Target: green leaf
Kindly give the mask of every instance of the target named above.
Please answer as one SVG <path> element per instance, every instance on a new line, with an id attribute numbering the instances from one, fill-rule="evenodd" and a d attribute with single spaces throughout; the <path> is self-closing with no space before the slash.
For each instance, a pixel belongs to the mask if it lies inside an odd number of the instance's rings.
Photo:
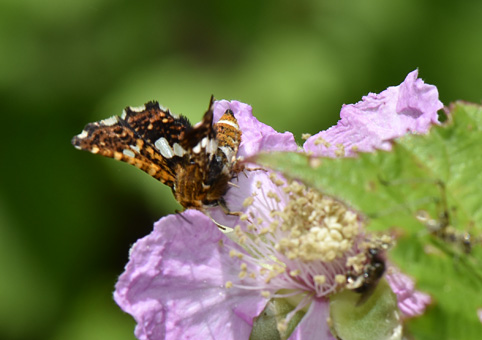
<path id="1" fill-rule="evenodd" d="M 332 331 L 340 338 L 344 340 L 372 340 L 401 339 L 402 334 L 396 296 L 392 291 L 390 287 L 385 280 L 381 280 L 369 298 L 361 304 L 359 302 L 361 298 L 359 294 L 349 290 L 344 290 L 330 297 L 330 314 L 332 326 Z"/>
<path id="2" fill-rule="evenodd" d="M 313 158 L 297 153 L 284 153 L 261 155 L 256 163 L 281 171 L 289 178 L 299 179 L 325 193 L 341 200 L 367 217 L 367 227 L 370 231 L 397 229 L 400 235 L 397 246 L 390 253 L 390 259 L 405 272 L 416 278 L 417 288 L 430 294 L 434 300 L 431 308 L 423 317 L 409 324 L 409 330 L 415 334 L 417 339 L 479 339 L 482 326 L 475 311 L 482 306 L 482 252 L 480 242 L 482 223 L 482 107 L 459 102 L 451 106 L 447 121 L 442 126 L 434 126 L 427 135 L 409 135 L 394 141 L 392 150 L 361 154 L 356 158 Z M 415 218 L 417 211 L 424 211 L 440 226 L 444 225 L 444 214 L 449 218 L 447 222 L 456 229 L 455 238 L 461 239 L 465 232 L 470 232 L 474 246 L 469 254 L 460 242 L 444 240 L 429 233 L 427 226 Z"/>

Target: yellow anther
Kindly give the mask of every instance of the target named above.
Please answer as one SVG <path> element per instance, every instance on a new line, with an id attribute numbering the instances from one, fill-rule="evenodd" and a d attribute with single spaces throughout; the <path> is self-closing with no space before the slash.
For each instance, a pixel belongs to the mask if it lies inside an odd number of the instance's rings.
<path id="1" fill-rule="evenodd" d="M 342 284 L 346 283 L 346 276 L 344 275 L 339 274 L 335 276 L 335 280 L 338 284 Z"/>
<path id="2" fill-rule="evenodd" d="M 271 294 L 269 291 L 261 291 L 260 295 L 261 293 L 261 297 L 262 296 L 265 298 L 270 298 Z"/>
<path id="3" fill-rule="evenodd" d="M 251 196 L 247 197 L 243 202 L 243 207 L 248 207 L 252 205 L 254 201 L 254 198 Z"/>
<path id="4" fill-rule="evenodd" d="M 326 281 L 326 276 L 324 275 L 315 275 L 313 278 L 315 283 L 319 285 L 323 285 Z"/>

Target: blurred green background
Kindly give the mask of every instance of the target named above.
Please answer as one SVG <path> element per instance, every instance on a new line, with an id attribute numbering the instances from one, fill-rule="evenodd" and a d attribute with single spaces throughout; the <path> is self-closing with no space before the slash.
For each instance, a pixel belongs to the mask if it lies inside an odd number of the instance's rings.
<path id="1" fill-rule="evenodd" d="M 176 113 L 186 114 L 194 122 L 200 121 L 212 93 L 219 99 L 235 99 L 251 104 L 258 119 L 281 131 L 290 130 L 299 138 L 302 132 L 315 133 L 336 123 L 341 104 L 358 102 L 367 92 L 380 92 L 388 86 L 400 84 L 408 73 L 418 67 L 424 81 L 437 85 L 444 103 L 459 99 L 480 102 L 482 97 L 482 2 L 400 0 L 390 1 L 319 1 L 311 0 L 180 1 L 74 0 L 1 0 L 0 5 L 0 89 L 2 117 L 0 178 L 0 339 L 133 339 L 134 321 L 117 307 L 112 298 L 113 286 L 127 261 L 129 247 L 137 239 L 149 233 L 154 221 L 178 208 L 168 188 L 131 166 L 76 150 L 70 144 L 71 137 L 80 132 L 86 123 L 121 113 L 125 105 L 138 106 L 154 98 Z"/>

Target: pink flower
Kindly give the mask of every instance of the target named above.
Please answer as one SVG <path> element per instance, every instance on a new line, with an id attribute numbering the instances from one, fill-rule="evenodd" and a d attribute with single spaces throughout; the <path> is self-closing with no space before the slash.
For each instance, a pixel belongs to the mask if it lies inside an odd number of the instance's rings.
<path id="1" fill-rule="evenodd" d="M 230 211 L 242 212 L 242 216 L 227 216 L 219 209 L 214 209 L 208 213 L 218 223 L 234 229 L 231 233 L 222 233 L 207 216 L 197 211 L 188 210 L 179 215 L 166 216 L 156 223 L 152 233 L 139 241 L 132 247 L 129 261 L 116 286 L 114 297 L 121 308 L 132 315 L 138 323 L 134 334 L 140 339 L 248 339 L 255 319 L 263 310 L 270 299 L 279 298 L 294 300 L 293 309 L 276 327 L 282 332 L 295 313 L 302 310 L 305 314 L 288 339 L 334 339 L 326 321 L 329 314 L 328 297 L 345 286 L 349 262 L 356 266 L 356 260 L 364 249 L 361 244 L 366 238 L 359 217 L 342 204 L 296 182 L 289 182 L 266 171 L 248 171 L 240 174 L 225 198 Z M 317 135 L 333 143 L 341 143 L 350 151 L 354 145 L 365 151 L 387 147 L 388 141 L 409 131 L 424 132 L 436 121 L 435 115 L 439 105 L 435 87 L 423 84 L 413 71 L 399 87 L 390 88 L 379 95 L 370 95 L 352 107 L 364 107 L 369 113 L 365 118 L 356 111 L 352 120 L 346 105 L 342 111 L 342 120 L 337 126 Z M 291 133 L 279 133 L 254 118 L 249 105 L 234 101 L 220 101 L 215 103 L 215 122 L 228 107 L 234 112 L 243 135 L 238 156 L 249 157 L 261 151 L 296 151 L 297 146 Z M 320 146 L 315 135 L 304 144 L 305 151 L 333 156 L 336 150 L 333 146 Z M 352 133 L 363 123 L 372 128 L 366 137 Z M 413 291 L 413 285 L 407 290 L 402 279 L 393 286 L 400 291 Z M 408 311 L 410 299 L 404 299 Z"/>
<path id="2" fill-rule="evenodd" d="M 386 274 L 386 278 L 393 292 L 397 295 L 398 307 L 405 317 L 414 317 L 423 314 L 426 308 L 431 302 L 430 296 L 424 293 L 415 290 L 415 285 L 413 280 L 406 275 L 399 272 L 394 272 Z"/>
<path id="3" fill-rule="evenodd" d="M 390 150 L 391 146 L 390 141 L 407 133 L 426 133 L 432 124 L 438 124 L 438 117 L 437 112 L 444 106 L 438 99 L 438 92 L 435 86 L 426 84 L 418 77 L 418 69 L 407 75 L 403 83 L 396 87 L 390 87 L 379 94 L 370 93 L 359 102 L 355 104 L 344 105 L 341 110 L 340 119 L 336 125 L 309 138 L 304 145 L 305 151 L 311 152 L 317 156 L 337 157 L 342 156 L 354 156 L 358 151 L 365 152 L 370 152 L 377 149 Z"/>
<path id="4" fill-rule="evenodd" d="M 258 294 L 245 294 L 244 290 L 225 289 L 226 279 L 238 275 L 241 260 L 229 256 L 230 249 L 237 249 L 237 245 L 224 235 L 206 215 L 194 210 L 187 210 L 181 215 L 169 215 L 155 223 L 153 233 L 137 241 L 130 251 L 130 260 L 116 286 L 114 298 L 124 311 L 133 315 L 137 323 L 135 334 L 140 339 L 248 339 L 251 329 L 252 317 L 261 313 L 267 300 Z"/>

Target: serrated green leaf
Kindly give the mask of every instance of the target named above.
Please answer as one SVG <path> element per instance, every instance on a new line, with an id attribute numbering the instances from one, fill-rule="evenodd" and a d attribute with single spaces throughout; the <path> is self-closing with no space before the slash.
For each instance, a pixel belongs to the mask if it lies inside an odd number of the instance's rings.
<path id="1" fill-rule="evenodd" d="M 434 126 L 427 135 L 409 135 L 394 141 L 392 150 L 361 154 L 356 158 L 311 158 L 306 155 L 297 153 L 280 153 L 260 156 L 256 162 L 282 172 L 288 177 L 297 179 L 345 202 L 367 216 L 368 230 L 385 230 L 396 227 L 403 234 L 389 257 L 405 272 L 416 278 L 418 288 L 430 294 L 434 301 L 433 306 L 425 316 L 411 323 L 408 328 L 421 339 L 479 339 L 482 331 L 482 325 L 477 318 L 476 309 L 482 307 L 482 252 L 480 244 L 475 244 L 470 253 L 465 253 L 463 247 L 455 242 L 448 242 L 429 234 L 427 227 L 415 218 L 416 211 L 425 211 L 435 221 L 440 220 L 444 213 L 448 214 L 451 224 L 460 236 L 464 232 L 471 232 L 473 243 L 481 233 L 482 219 L 482 107 L 471 104 L 457 103 L 450 107 L 449 119 L 441 126 Z"/>

